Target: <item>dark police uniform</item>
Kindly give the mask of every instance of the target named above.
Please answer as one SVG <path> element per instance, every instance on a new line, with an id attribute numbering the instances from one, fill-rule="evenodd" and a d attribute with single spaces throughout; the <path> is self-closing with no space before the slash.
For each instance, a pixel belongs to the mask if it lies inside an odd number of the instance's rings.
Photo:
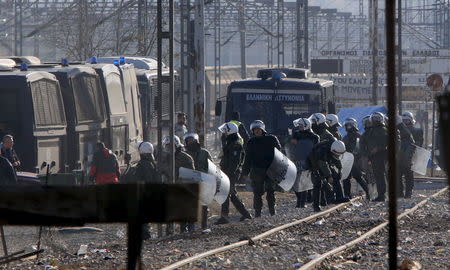
<path id="1" fill-rule="evenodd" d="M 342 140 L 342 135 L 338 129 L 339 125 L 335 125 L 331 127 L 329 127 L 328 131 L 338 140 Z"/>
<path id="2" fill-rule="evenodd" d="M 387 130 L 384 124 L 375 124 L 370 130 L 364 140 L 364 148 L 366 152 L 365 154 L 368 158 L 372 165 L 373 170 L 376 183 L 378 196 L 375 200 L 385 201 L 386 183 L 386 173 L 385 169 L 387 145 Z"/>
<path id="3" fill-rule="evenodd" d="M 327 141 L 321 142 L 314 147 L 310 154 L 308 158 L 311 174 L 313 185 L 313 207 L 315 211 L 320 211 L 319 202 L 320 204 L 322 194 L 321 193 L 322 188 L 330 189 L 329 184 L 325 181 L 330 177 L 336 178 L 332 175 L 335 173 L 339 174 L 342 167 L 340 160 L 335 158 L 331 151 L 331 146 L 334 141 Z M 332 172 L 336 170 L 337 168 L 337 172 Z M 335 167 L 336 169 L 332 168 Z"/>
<path id="4" fill-rule="evenodd" d="M 347 179 L 344 179 L 343 184 L 344 193 L 345 197 L 351 198 L 351 178 L 354 178 L 358 182 L 365 192 L 368 199 L 369 197 L 369 192 L 367 183 L 362 173 L 360 163 L 360 155 L 357 150 L 358 139 L 361 140 L 361 134 L 354 128 L 350 129 L 352 130 L 347 131 L 347 135 L 343 139 L 343 141 L 346 146 L 346 151 L 353 154 L 355 158 L 353 166 L 349 176 Z"/>
<path id="5" fill-rule="evenodd" d="M 303 131 L 298 131 L 294 132 L 292 137 L 297 141 L 296 147 L 302 147 L 302 153 L 301 157 L 295 155 L 293 160 L 296 164 L 298 171 L 308 170 L 309 166 L 307 160 L 310 153 L 315 145 L 320 142 L 320 137 L 316 134 L 310 130 Z M 297 201 L 296 206 L 303 208 L 306 202 L 308 191 L 304 191 L 302 192 L 296 192 Z M 296 153 L 299 151 L 295 151 Z"/>
<path id="6" fill-rule="evenodd" d="M 414 127 L 414 125 L 409 125 L 405 127 L 411 132 L 409 133 L 411 133 L 416 145 L 420 147 L 423 147 L 424 139 L 424 133 L 423 129 Z"/>
<path id="7" fill-rule="evenodd" d="M 251 218 L 250 214 L 245 207 L 245 206 L 239 198 L 236 190 L 235 185 L 239 178 L 241 173 L 241 166 L 244 160 L 245 155 L 243 146 L 238 135 L 239 134 L 231 134 L 227 136 L 225 141 L 226 143 L 223 149 L 223 156 L 220 163 L 221 170 L 229 177 L 230 181 L 230 190 L 229 195 L 225 202 L 221 205 L 221 217 L 226 219 L 228 217 L 230 200 L 238 211 L 242 216 L 242 218 Z"/>
<path id="8" fill-rule="evenodd" d="M 278 139 L 273 135 L 265 133 L 261 136 L 256 136 L 251 138 L 247 143 L 245 161 L 243 167 L 243 175 L 248 175 L 250 172 L 250 177 L 252 181 L 252 187 L 253 187 L 255 216 L 260 216 L 263 204 L 262 199 L 262 195 L 267 192 L 266 197 L 270 214 L 275 215 L 275 205 L 274 184 L 272 180 L 267 176 L 266 172 L 273 160 L 274 156 L 274 148 L 281 149 L 281 146 Z"/>
<path id="9" fill-rule="evenodd" d="M 396 125 L 400 135 L 400 141 L 399 164 L 400 170 L 399 179 L 398 196 L 402 197 L 411 198 L 412 192 L 414 185 L 414 177 L 412 169 L 412 158 L 414 154 L 415 149 L 413 136 L 410 131 L 405 124 L 401 123 L 402 124 Z M 403 176 L 405 179 L 405 185 L 403 185 Z"/>

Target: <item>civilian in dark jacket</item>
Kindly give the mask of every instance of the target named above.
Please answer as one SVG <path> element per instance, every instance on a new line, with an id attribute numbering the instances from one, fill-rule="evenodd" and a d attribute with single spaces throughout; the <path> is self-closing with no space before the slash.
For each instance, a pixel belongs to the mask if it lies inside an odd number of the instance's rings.
<path id="1" fill-rule="evenodd" d="M 243 177 L 247 179 L 250 172 L 250 178 L 251 178 L 254 196 L 254 201 L 255 217 L 260 217 L 263 204 L 262 197 L 265 192 L 270 214 L 275 216 L 275 206 L 274 183 L 267 175 L 267 170 L 270 166 L 274 157 L 274 148 L 281 149 L 281 146 L 278 139 L 274 136 L 266 133 L 265 125 L 261 120 L 256 120 L 251 124 L 250 129 L 255 136 L 248 141 L 246 148 L 246 155 L 243 170 Z"/>
<path id="2" fill-rule="evenodd" d="M 17 184 L 16 172 L 15 171 L 11 163 L 4 157 L 0 155 L 0 185 L 13 185 Z"/>
<path id="3" fill-rule="evenodd" d="M 17 171 L 21 163 L 19 159 L 17 154 L 13 148 L 14 142 L 13 136 L 9 135 L 5 135 L 2 140 L 1 155 L 6 158 L 7 158 L 14 168 Z"/>

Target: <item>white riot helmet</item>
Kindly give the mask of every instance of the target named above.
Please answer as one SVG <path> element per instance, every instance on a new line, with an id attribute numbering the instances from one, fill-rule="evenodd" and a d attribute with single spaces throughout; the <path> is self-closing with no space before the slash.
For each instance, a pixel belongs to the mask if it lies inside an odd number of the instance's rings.
<path id="1" fill-rule="evenodd" d="M 309 119 L 305 118 L 300 118 L 293 121 L 294 128 L 295 127 L 303 127 L 303 130 L 310 130 L 311 128 L 311 121 Z"/>
<path id="2" fill-rule="evenodd" d="M 338 141 L 334 141 L 331 146 L 331 151 L 334 156 L 338 158 L 342 156 L 346 151 L 346 149 L 345 145 L 342 141 L 336 140 Z"/>
<path id="3" fill-rule="evenodd" d="M 366 129 L 372 127 L 371 116 L 372 115 L 368 115 L 362 118 L 362 124 L 365 130 Z"/>
<path id="4" fill-rule="evenodd" d="M 335 114 L 327 114 L 326 116 L 326 120 L 327 124 L 331 127 L 336 125 L 341 126 L 343 126 L 339 123 L 339 119 L 337 115 Z"/>
<path id="5" fill-rule="evenodd" d="M 410 112 L 404 112 L 402 115 L 402 121 L 405 122 L 406 125 L 414 125 L 416 121 L 415 120 L 414 115 Z"/>
<path id="6" fill-rule="evenodd" d="M 315 113 L 311 115 L 310 118 L 309 118 L 312 124 L 320 125 L 321 124 L 326 124 L 327 126 L 326 120 L 326 116 L 324 114 L 320 113 Z"/>
<path id="7" fill-rule="evenodd" d="M 385 118 L 384 114 L 383 114 L 380 112 L 376 112 L 372 114 L 370 118 L 371 120 L 372 125 L 379 124 L 384 124 L 385 122 Z"/>
<path id="8" fill-rule="evenodd" d="M 145 142 L 141 142 L 138 144 L 138 148 L 139 154 L 152 154 L 154 153 L 154 149 L 153 145 L 149 142 L 143 141 Z"/>
<path id="9" fill-rule="evenodd" d="M 227 122 L 218 127 L 218 130 L 223 133 L 228 135 L 237 133 L 239 132 L 239 128 L 236 124 L 231 122 Z"/>
<path id="10" fill-rule="evenodd" d="M 403 120 L 402 116 L 398 115 L 396 115 L 396 124 L 397 126 L 401 124 L 402 122 L 403 124 Z"/>
<path id="11" fill-rule="evenodd" d="M 175 135 L 174 136 L 174 143 L 176 148 L 182 147 L 184 146 L 181 142 L 179 137 Z M 163 147 L 167 146 L 170 142 L 170 136 L 166 136 L 163 140 L 162 143 Z"/>
<path id="12" fill-rule="evenodd" d="M 347 129 L 347 127 L 354 128 L 355 130 L 359 130 L 358 127 L 357 120 L 354 118 L 347 118 L 344 123 L 345 128 Z"/>
<path id="13" fill-rule="evenodd" d="M 250 126 L 250 130 L 253 132 L 254 129 L 257 128 L 261 129 L 264 132 L 266 132 L 265 127 L 265 125 L 263 121 L 259 120 L 256 120 L 252 122 Z"/>
<path id="14" fill-rule="evenodd" d="M 185 143 L 188 138 L 193 138 L 194 140 L 195 141 L 199 143 L 199 135 L 196 133 L 186 133 L 183 137 L 183 141 L 184 139 Z"/>

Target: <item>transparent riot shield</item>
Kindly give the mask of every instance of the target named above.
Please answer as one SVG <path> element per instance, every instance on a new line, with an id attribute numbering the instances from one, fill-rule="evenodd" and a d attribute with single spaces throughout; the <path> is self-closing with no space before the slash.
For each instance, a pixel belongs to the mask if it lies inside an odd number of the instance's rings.
<path id="1" fill-rule="evenodd" d="M 192 182 L 196 182 L 200 184 L 200 189 L 199 198 L 202 204 L 206 206 L 210 204 L 213 200 L 216 192 L 216 177 L 210 174 L 205 173 L 181 167 L 179 169 L 179 178 L 181 181 Z"/>
<path id="2" fill-rule="evenodd" d="M 342 155 L 341 161 L 342 167 L 341 174 L 341 178 L 340 180 L 346 179 L 350 175 L 353 165 L 354 161 L 354 157 L 352 153 L 346 152 Z"/>
<path id="3" fill-rule="evenodd" d="M 297 176 L 297 169 L 295 165 L 291 160 L 281 153 L 278 149 L 274 148 L 274 158 L 270 166 L 267 171 L 267 176 L 273 180 L 277 184 L 285 191 L 289 191 L 293 186 L 296 180 Z"/>
<path id="4" fill-rule="evenodd" d="M 412 165 L 411 169 L 415 172 L 422 175 L 426 175 L 428 162 L 431 156 L 431 151 L 428 150 L 418 146 L 417 145 L 414 154 L 412 158 Z"/>
<path id="5" fill-rule="evenodd" d="M 311 177 L 311 173 L 309 170 L 306 170 L 302 171 L 297 174 L 297 178 L 294 185 L 293 190 L 296 192 L 300 192 L 307 191 L 313 189 L 313 185 Z"/>
<path id="6" fill-rule="evenodd" d="M 212 161 L 208 160 L 208 172 L 210 175 L 214 175 L 216 179 L 216 189 L 215 193 L 214 200 L 220 204 L 223 204 L 227 198 L 230 190 L 230 181 L 227 175 L 222 171 L 221 171 L 219 167 L 215 165 Z"/>

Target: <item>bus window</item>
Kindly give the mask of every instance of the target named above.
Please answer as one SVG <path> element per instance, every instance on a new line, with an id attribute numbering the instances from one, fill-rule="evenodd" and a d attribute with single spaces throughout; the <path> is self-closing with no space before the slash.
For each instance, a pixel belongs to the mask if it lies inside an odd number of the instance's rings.
<path id="1" fill-rule="evenodd" d="M 105 79 L 107 93 L 108 93 L 109 106 L 111 111 L 111 114 L 121 114 L 126 113 L 126 109 L 125 105 L 124 98 L 121 86 L 120 76 L 118 74 L 110 73 Z"/>
<path id="2" fill-rule="evenodd" d="M 78 122 L 102 122 L 105 118 L 105 113 L 101 105 L 103 102 L 101 93 L 101 89 L 97 77 L 83 74 L 76 77 L 72 79 L 73 88 L 76 106 L 76 110 L 77 118 Z"/>
<path id="3" fill-rule="evenodd" d="M 59 90 L 59 87 L 56 82 L 47 80 L 40 80 L 31 83 L 31 91 L 33 102 L 35 124 L 38 128 L 40 126 L 65 125 L 65 118 L 64 111 L 61 94 Z"/>

